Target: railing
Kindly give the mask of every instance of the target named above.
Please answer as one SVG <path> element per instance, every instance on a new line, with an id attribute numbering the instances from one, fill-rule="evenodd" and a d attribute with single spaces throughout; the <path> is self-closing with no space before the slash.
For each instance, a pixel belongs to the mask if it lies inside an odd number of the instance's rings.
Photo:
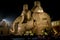
<path id="1" fill-rule="evenodd" d="M 52 27 L 56 26 L 60 26 L 60 21 L 53 21 L 52 23 L 51 21 Z"/>

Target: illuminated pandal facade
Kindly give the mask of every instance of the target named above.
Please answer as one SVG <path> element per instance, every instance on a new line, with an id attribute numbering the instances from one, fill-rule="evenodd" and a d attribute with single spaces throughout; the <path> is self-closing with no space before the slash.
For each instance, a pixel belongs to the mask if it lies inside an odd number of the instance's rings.
<path id="1" fill-rule="evenodd" d="M 11 33 L 15 34 L 16 35 L 21 35 L 19 36 L 24 35 L 30 35 L 28 34 L 32 35 L 36 34 L 34 35 L 43 35 L 44 33 L 44 29 L 48 29 L 48 30 L 52 28 L 51 21 L 51 19 L 49 15 L 45 12 L 43 10 L 39 1 L 35 1 L 34 3 L 34 7 L 30 10 L 28 10 L 28 5 L 26 3 L 23 7 L 23 10 L 20 16 L 17 17 L 13 23 L 12 28 L 11 30 L 10 28 Z M 47 35 L 47 34 L 46 33 L 46 35 Z"/>
<path id="2" fill-rule="evenodd" d="M 51 25 L 52 23 L 52 27 L 55 33 L 53 34 L 57 35 L 56 34 L 60 35 L 60 20 L 56 21 L 52 21 Z"/>
<path id="3" fill-rule="evenodd" d="M 3 20 L 2 19 L 0 26 L 1 27 L 0 31 L 0 35 L 8 35 L 8 24 Z"/>

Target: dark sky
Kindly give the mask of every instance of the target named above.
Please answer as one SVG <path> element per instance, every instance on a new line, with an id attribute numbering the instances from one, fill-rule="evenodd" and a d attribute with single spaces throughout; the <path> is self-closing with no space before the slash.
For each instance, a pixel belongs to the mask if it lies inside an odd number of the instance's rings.
<path id="1" fill-rule="evenodd" d="M 34 0 L 14 0 L 16 1 L 10 0 L 6 1 L 6 0 L 5 1 L 3 0 L 1 1 L 0 2 L 0 20 L 4 18 L 9 18 L 13 20 L 18 16 L 20 15 L 22 10 L 23 4 L 27 3 L 29 5 L 29 9 L 31 9 L 33 6 Z M 60 15 L 59 12 L 60 14 L 59 9 L 59 4 L 58 0 L 53 0 L 55 1 L 49 0 L 40 0 L 42 6 L 45 12 L 47 13 L 51 16 L 52 20 L 60 20 Z"/>

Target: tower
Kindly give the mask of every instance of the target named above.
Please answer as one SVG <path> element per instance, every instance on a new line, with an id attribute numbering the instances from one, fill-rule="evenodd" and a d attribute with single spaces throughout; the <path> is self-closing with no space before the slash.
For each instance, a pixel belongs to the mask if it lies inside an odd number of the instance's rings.
<path id="1" fill-rule="evenodd" d="M 48 28 L 49 30 L 51 27 L 51 19 L 49 15 L 45 12 L 44 12 L 42 7 L 41 6 L 40 2 L 39 1 L 35 1 L 34 3 L 34 7 L 32 9 L 33 14 L 32 15 L 35 25 L 35 27 L 33 31 L 33 33 L 34 31 L 36 35 L 43 35 L 44 33 L 44 29 Z"/>

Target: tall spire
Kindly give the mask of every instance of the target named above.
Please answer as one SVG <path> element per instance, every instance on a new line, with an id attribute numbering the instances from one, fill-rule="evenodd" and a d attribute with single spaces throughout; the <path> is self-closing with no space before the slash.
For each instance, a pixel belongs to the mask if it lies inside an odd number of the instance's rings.
<path id="1" fill-rule="evenodd" d="M 43 12 L 43 8 L 41 7 L 41 3 L 39 1 L 35 1 L 34 3 L 34 7 L 32 9 L 33 12 Z"/>
<path id="2" fill-rule="evenodd" d="M 28 4 L 24 4 L 23 7 L 24 12 L 26 10 L 28 10 Z"/>

